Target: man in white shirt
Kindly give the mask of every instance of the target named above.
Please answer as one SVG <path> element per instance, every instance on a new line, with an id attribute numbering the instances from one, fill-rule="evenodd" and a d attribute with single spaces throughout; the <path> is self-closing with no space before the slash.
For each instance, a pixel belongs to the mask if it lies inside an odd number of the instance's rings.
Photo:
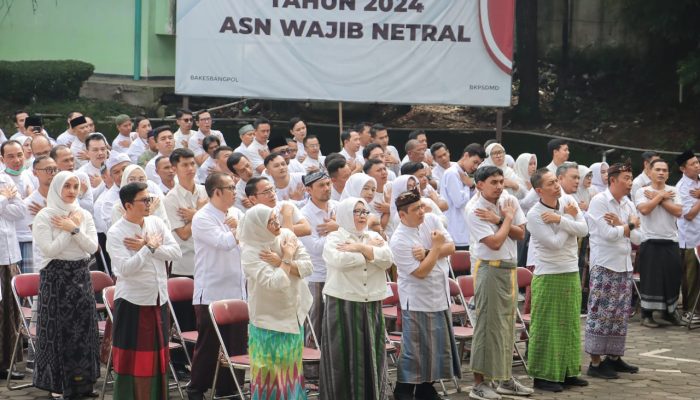
<path id="1" fill-rule="evenodd" d="M 628 197 L 632 184 L 632 169 L 630 164 L 617 163 L 608 168 L 608 189 L 591 200 L 587 216 L 590 233 L 590 291 L 588 301 L 588 312 L 585 330 L 585 352 L 590 354 L 591 360 L 587 374 L 594 377 L 612 379 L 618 377 L 618 372 L 637 373 L 639 368 L 626 363 L 621 357 L 624 353 L 628 321 L 631 309 L 632 279 L 631 244 L 640 244 L 641 234 L 639 229 L 640 223 L 635 207 Z M 603 354 L 607 355 L 604 361 L 600 361 Z"/>
<path id="2" fill-rule="evenodd" d="M 264 159 L 266 169 L 274 184 L 277 198 L 278 201 L 282 201 L 289 200 L 298 205 L 303 203 L 305 196 L 304 184 L 302 180 L 303 174 L 297 173 L 289 173 L 288 166 L 283 156 L 280 154 L 273 152 Z"/>
<path id="3" fill-rule="evenodd" d="M 390 207 L 389 203 L 390 195 L 387 184 L 389 171 L 387 169 L 383 161 L 379 159 L 367 159 L 363 168 L 363 172 L 375 179 L 377 186 L 374 197 L 374 201 L 370 204 L 370 208 L 380 219 L 381 228 L 384 230 L 389 222 L 390 212 Z"/>
<path id="4" fill-rule="evenodd" d="M 415 398 L 428 399 L 440 399 L 433 386 L 433 381 L 461 378 L 461 366 L 454 337 L 451 314 L 449 308 L 449 289 L 448 285 L 449 269 L 447 258 L 456 251 L 454 244 L 438 218 L 425 212 L 419 191 L 416 189 L 399 194 L 395 202 L 400 221 L 390 240 L 390 247 L 397 268 L 399 297 L 401 301 L 402 339 L 394 397 L 399 400 Z"/>
<path id="5" fill-rule="evenodd" d="M 366 161 L 372 159 L 379 160 L 386 165 L 387 156 L 389 157 L 381 146 L 375 143 L 370 143 L 364 148 L 363 152 L 363 156 Z M 398 176 L 391 170 L 387 170 L 387 181 L 393 181 Z"/>
<path id="6" fill-rule="evenodd" d="M 544 168 L 535 172 L 531 179 L 532 185 L 541 200 L 531 208 L 527 215 L 527 228 L 530 233 L 530 247 L 538 253 L 532 284 L 532 321 L 530 325 L 528 355 L 528 372 L 534 379 L 534 387 L 544 391 L 561 392 L 566 386 L 587 386 L 588 382 L 579 378 L 581 357 L 580 322 L 581 284 L 578 272 L 578 238 L 585 237 L 588 232 L 587 224 L 573 197 L 563 194 L 556 176 Z"/>
<path id="7" fill-rule="evenodd" d="M 265 168 L 263 161 L 266 156 L 271 152 L 267 145 L 271 130 L 271 126 L 270 121 L 265 118 L 259 118 L 254 121 L 253 127 L 255 128 L 254 139 L 250 145 L 246 149 L 245 155 L 251 163 L 256 177 L 261 175 Z"/>
<path id="8" fill-rule="evenodd" d="M 169 157 L 156 157 L 155 162 L 156 172 L 160 178 L 160 182 L 159 186 L 165 195 L 171 190 L 173 189 L 176 182 L 174 169 L 173 169 L 169 159 Z"/>
<path id="9" fill-rule="evenodd" d="M 475 385 L 470 394 L 470 398 L 489 399 L 500 399 L 500 394 L 522 396 L 532 394 L 533 390 L 523 385 L 512 377 L 512 360 L 515 332 L 515 308 L 517 304 L 517 292 L 512 289 L 517 286 L 516 278 L 517 240 L 524 240 L 526 218 L 519 206 L 516 198 L 504 190 L 504 178 L 502 169 L 494 166 L 485 166 L 476 170 L 474 179 L 480 194 L 467 216 L 467 224 L 473 245 L 470 250 L 476 260 L 472 272 L 475 283 L 475 300 L 478 319 L 475 325 L 472 343 L 471 368 L 474 372 Z M 496 379 L 501 381 L 495 393 L 487 381 Z"/>
<path id="10" fill-rule="evenodd" d="M 422 196 L 431 199 L 439 208 L 443 212 L 448 209 L 448 205 L 445 199 L 441 196 L 438 193 L 430 183 L 430 177 L 428 176 L 429 168 L 425 162 L 417 162 L 409 161 L 401 166 L 401 175 L 413 175 L 418 180 Z"/>
<path id="11" fill-rule="evenodd" d="M 350 166 L 350 168 L 354 170 L 358 164 L 360 165 L 364 165 L 364 159 L 360 151 L 360 141 L 358 132 L 351 130 L 343 131 L 340 136 L 343 148 L 341 149 L 340 154 L 344 156 Z"/>
<path id="12" fill-rule="evenodd" d="M 202 143 L 202 146 L 208 156 L 201 165 L 199 165 L 197 173 L 197 183 L 202 184 L 206 181 L 206 177 L 211 173 L 216 172 L 216 161 L 214 158 L 214 154 L 219 147 L 221 146 L 221 142 L 218 137 L 213 135 L 208 135 L 210 136 L 205 137 Z"/>
<path id="13" fill-rule="evenodd" d="M 306 169 L 302 166 L 301 162 L 297 159 L 298 149 L 299 148 L 298 143 L 293 139 L 295 138 L 285 137 L 286 142 L 287 144 L 288 152 L 285 158 L 291 172 L 298 172 L 306 175 Z"/>
<path id="14" fill-rule="evenodd" d="M 71 143 L 70 148 L 75 158 L 75 163 L 78 168 L 85 164 L 89 159 L 84 141 L 90 133 L 90 127 L 85 116 L 80 115 L 74 118 L 69 122 L 72 130 L 75 135 L 75 139 Z"/>
<path id="15" fill-rule="evenodd" d="M 136 132 L 132 132 L 133 124 L 129 116 L 125 114 L 121 114 L 115 117 L 115 123 L 117 130 L 117 135 L 112 143 L 112 151 L 124 153 L 127 152 L 133 140 L 137 136 Z"/>
<path id="16" fill-rule="evenodd" d="M 278 201 L 274 185 L 266 177 L 253 177 L 247 183 L 245 189 L 246 195 L 252 204 L 263 204 L 277 211 L 281 227 L 291 230 L 299 238 L 311 234 L 311 229 L 309 222 L 304 218 L 299 209 L 292 201 Z"/>
<path id="17" fill-rule="evenodd" d="M 14 184 L 17 189 L 20 199 L 24 199 L 34 190 L 32 184 L 23 173 L 25 169 L 24 164 L 25 160 L 23 148 L 21 144 L 14 140 L 9 140 L 0 146 L 0 152 L 5 168 L 3 172 Z M 29 222 L 26 217 L 15 221 L 16 237 L 19 243 L 21 254 L 21 261 L 18 262 L 21 272 L 25 273 L 32 269 L 32 245 L 33 241 L 31 232 L 28 226 Z"/>
<path id="18" fill-rule="evenodd" d="M 189 144 L 189 139 L 191 138 L 193 131 L 191 130 L 193 123 L 193 113 L 189 109 L 185 109 L 181 108 L 176 111 L 176 122 L 178 126 L 178 130 L 174 134 L 175 148 L 188 148 Z"/>
<path id="19" fill-rule="evenodd" d="M 268 142 L 268 147 L 272 153 L 280 154 L 284 159 L 290 173 L 298 173 L 303 175 L 307 173 L 299 161 L 295 158 L 297 150 L 297 145 L 294 139 L 289 137 L 273 136 Z"/>
<path id="20" fill-rule="evenodd" d="M 379 144 L 384 150 L 387 155 L 384 161 L 388 169 L 392 171 L 398 176 L 400 173 L 400 159 L 399 154 L 396 148 L 389 144 L 389 137 L 387 128 L 380 124 L 376 124 L 371 126 L 370 132 L 373 142 Z"/>
<path id="21" fill-rule="evenodd" d="M 203 399 L 203 394 L 211 387 L 219 354 L 219 341 L 208 311 L 208 305 L 214 301 L 226 299 L 247 299 L 244 273 L 241 268 L 240 249 L 235 232 L 243 213 L 235 207 L 235 185 L 231 177 L 218 171 L 206 177 L 205 188 L 210 201 L 196 213 L 192 222 L 192 238 L 194 242 L 194 292 L 193 303 L 197 319 L 198 338 L 193 354 L 191 381 L 187 388 L 189 399 Z M 246 354 L 247 324 L 239 325 L 222 327 L 221 333 L 230 356 Z M 232 394 L 236 392 L 235 385 L 229 374 L 219 375 L 216 390 L 217 395 Z"/>
<path id="22" fill-rule="evenodd" d="M 31 142 L 30 147 L 34 160 L 38 158 L 45 157 L 49 157 L 53 146 L 50 141 L 46 136 L 40 135 L 33 138 Z M 31 183 L 33 189 L 37 188 L 39 184 L 37 177 L 33 173 L 32 169 L 28 168 L 22 173 L 27 181 Z"/>
<path id="23" fill-rule="evenodd" d="M 236 197 L 235 206 L 244 213 L 249 208 L 254 205 L 246 195 L 246 184 L 254 175 L 251 163 L 243 153 L 235 152 L 230 155 L 226 162 L 227 168 L 237 177 L 236 190 Z"/>
<path id="24" fill-rule="evenodd" d="M 426 162 L 431 167 L 433 163 L 432 154 L 430 153 L 427 136 L 426 132 L 420 129 L 411 131 L 408 136 L 408 140 L 405 146 L 406 156 L 401 160 L 401 164 L 404 164 L 409 161 L 420 162 Z M 407 148 L 408 142 L 410 142 L 411 152 Z M 417 141 L 418 143 L 411 142 L 413 140 Z"/>
<path id="25" fill-rule="evenodd" d="M 648 168 L 651 184 L 638 189 L 635 197 L 635 203 L 640 214 L 642 241 L 639 249 L 638 266 L 640 274 L 640 291 L 642 314 L 642 325 L 652 328 L 660 327 L 653 319 L 653 311 L 661 311 L 665 319 L 675 325 L 681 325 L 676 310 L 682 278 L 682 266 L 678 243 L 678 229 L 676 221 L 682 214 L 682 203 L 675 187 L 666 184 L 669 173 L 668 162 L 658 158 L 649 163 Z"/>
<path id="26" fill-rule="evenodd" d="M 636 194 L 639 189 L 643 187 L 651 185 L 652 181 L 651 176 L 651 171 L 650 166 L 653 161 L 660 158 L 657 152 L 653 151 L 646 151 L 641 154 L 643 165 L 643 170 L 638 176 L 634 178 L 632 187 L 630 195 L 632 201 L 636 203 Z"/>
<path id="27" fill-rule="evenodd" d="M 460 158 L 456 164 L 447 169 L 444 173 L 440 184 L 442 197 L 447 201 L 448 207 L 446 212 L 446 216 L 449 222 L 448 229 L 457 249 L 464 250 L 469 250 L 469 231 L 467 228 L 465 208 L 474 192 L 475 184 L 472 176 L 486 156 L 483 148 L 477 143 L 472 143 L 465 147 Z"/>
<path id="28" fill-rule="evenodd" d="M 189 148 L 194 152 L 197 165 L 202 165 L 209 156 L 203 147 L 203 139 L 212 135 L 218 138 L 220 142 L 220 145 L 227 145 L 223 135 L 220 131 L 211 129 L 213 122 L 210 112 L 205 110 L 198 113 L 196 117 L 198 129 L 198 131 L 192 134 L 188 142 Z"/>
<path id="29" fill-rule="evenodd" d="M 352 169 L 348 164 L 344 157 L 337 157 L 329 160 L 328 156 L 326 159 L 326 167 L 332 182 L 332 189 L 331 198 L 336 201 L 339 201 L 347 181 L 352 173 Z"/>
<path id="30" fill-rule="evenodd" d="M 437 189 L 440 193 L 440 183 L 445 171 L 458 163 L 450 161 L 450 153 L 447 147 L 443 142 L 437 142 L 430 146 L 430 151 L 432 156 L 434 160 L 434 165 L 432 168 L 432 178 L 436 181 L 438 185 Z"/>
<path id="31" fill-rule="evenodd" d="M 547 145 L 547 149 L 548 153 L 552 156 L 552 160 L 550 164 L 546 166 L 549 171 L 556 174 L 556 170 L 558 166 L 567 161 L 569 157 L 569 148 L 568 143 L 565 139 L 556 138 L 549 141 Z"/>
<path id="32" fill-rule="evenodd" d="M 302 166 L 306 173 L 310 173 L 320 171 L 326 171 L 324 164 L 325 157 L 321 153 L 319 139 L 314 135 L 308 135 L 304 138 L 303 147 L 305 148 L 306 154 Z"/>
<path id="33" fill-rule="evenodd" d="M 688 313 L 687 317 L 690 324 L 696 318 L 697 306 L 700 296 L 700 265 L 694 253 L 696 246 L 700 245 L 700 163 L 692 150 L 687 150 L 675 159 L 683 175 L 676 185 L 682 204 L 682 216 L 677 220 L 679 237 L 679 245 L 682 252 L 683 262 L 683 274 L 682 293 L 684 310 Z"/>
<path id="34" fill-rule="evenodd" d="M 152 129 L 150 121 L 146 117 L 140 116 L 135 119 L 136 132 L 137 134 L 126 153 L 127 153 L 133 164 L 138 164 L 140 157 L 147 151 L 149 151 L 148 134 Z"/>
<path id="35" fill-rule="evenodd" d="M 49 157 L 39 157 L 34 160 L 32 171 L 39 183 L 37 188 L 27 197 L 23 201 L 27 209 L 28 222 L 30 230 L 33 223 L 35 215 L 46 206 L 46 202 L 51 181 L 58 171 L 55 161 Z M 25 272 L 39 272 L 37 266 L 42 265 L 43 256 L 38 246 L 33 246 L 32 265 L 31 269 Z"/>
<path id="36" fill-rule="evenodd" d="M 79 112 L 73 111 L 67 114 L 67 129 L 56 138 L 56 144 L 66 145 L 66 146 L 70 147 L 73 141 L 76 137 L 75 134 L 70 126 L 70 121 L 74 118 L 83 115 Z"/>
<path id="37" fill-rule="evenodd" d="M 105 191 L 105 184 L 102 179 L 101 174 L 101 170 L 108 156 L 108 146 L 105 137 L 100 133 L 94 133 L 89 135 L 85 140 L 88 158 L 90 160 L 77 170 L 87 175 L 90 181 L 90 185 L 93 191 L 93 198 L 96 199 Z"/>
<path id="38" fill-rule="evenodd" d="M 181 251 L 164 221 L 158 217 L 149 215 L 153 200 L 146 183 L 132 182 L 119 189 L 120 201 L 126 212 L 108 231 L 107 250 L 111 254 L 114 271 L 117 280 L 114 296 L 112 351 L 115 371 L 115 388 L 122 388 L 121 393 L 128 397 L 135 396 L 138 392 L 134 381 L 141 379 L 152 381 L 153 385 L 148 390 L 154 397 L 161 398 L 167 397 L 167 381 L 168 369 L 163 361 L 169 358 L 169 334 L 170 330 L 167 301 L 167 263 L 181 257 Z M 144 365 L 152 366 L 148 370 L 138 371 Z"/>
<path id="39" fill-rule="evenodd" d="M 578 165 L 574 162 L 568 162 L 568 161 L 559 165 L 554 173 L 557 179 L 563 194 L 573 195 L 577 192 L 580 180 L 578 169 Z"/>
<path id="40" fill-rule="evenodd" d="M 17 130 L 12 136 L 10 136 L 9 140 L 16 140 L 25 136 L 26 129 L 25 126 L 25 121 L 29 114 L 25 111 L 20 109 L 14 112 L 14 125 Z"/>
<path id="41" fill-rule="evenodd" d="M 160 178 L 156 171 L 155 160 L 159 157 L 169 157 L 175 148 L 175 141 L 174 136 L 169 126 L 161 126 L 154 129 L 152 134 L 158 150 L 158 154 L 147 163 L 145 167 L 145 171 L 148 179 L 160 185 Z"/>
<path id="42" fill-rule="evenodd" d="M 240 153 L 245 154 L 247 147 L 253 142 L 255 129 L 252 124 L 247 124 L 242 127 L 238 131 L 240 140 L 241 138 L 241 144 L 233 151 Z"/>
<path id="43" fill-rule="evenodd" d="M 355 125 L 354 130 L 359 134 L 360 147 L 359 152 L 364 156 L 363 151 L 367 146 L 373 142 L 372 136 L 370 132 L 371 130 L 371 124 L 364 122 L 362 122 Z"/>
<path id="44" fill-rule="evenodd" d="M 309 315 L 309 319 L 320 343 L 322 332 L 322 324 L 324 304 L 322 291 L 326 280 L 326 264 L 322 257 L 327 234 L 338 229 L 338 225 L 335 220 L 335 209 L 337 202 L 330 199 L 331 189 L 331 180 L 325 172 L 316 172 L 304 176 L 304 184 L 309 195 L 309 200 L 301 210 L 302 214 L 309 223 L 311 228 L 311 234 L 300 238 L 310 257 L 313 264 L 313 273 L 306 278 L 310 290 L 313 297 L 313 303 Z M 312 345 L 311 330 L 306 330 L 306 345 Z M 317 371 L 308 371 L 313 374 Z"/>

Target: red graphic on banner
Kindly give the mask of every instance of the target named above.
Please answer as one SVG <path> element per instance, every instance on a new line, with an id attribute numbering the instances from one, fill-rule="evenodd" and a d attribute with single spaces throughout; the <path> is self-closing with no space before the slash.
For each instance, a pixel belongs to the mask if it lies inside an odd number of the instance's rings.
<path id="1" fill-rule="evenodd" d="M 490 56 L 499 68 L 509 75 L 512 73 L 513 57 L 514 33 L 514 18 L 515 0 L 479 0 L 479 10 L 480 30 L 484 44 Z"/>

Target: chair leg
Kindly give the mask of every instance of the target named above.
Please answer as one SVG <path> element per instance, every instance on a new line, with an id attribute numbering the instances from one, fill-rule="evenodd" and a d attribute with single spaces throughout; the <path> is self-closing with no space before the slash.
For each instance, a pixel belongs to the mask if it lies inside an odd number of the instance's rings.
<path id="1" fill-rule="evenodd" d="M 440 379 L 439 382 L 440 384 L 444 395 L 447 396 L 448 394 L 447 395 L 447 390 L 444 383 L 442 379 Z"/>
<path id="2" fill-rule="evenodd" d="M 107 382 L 111 373 L 112 367 L 111 369 L 112 363 L 112 348 L 110 348 L 110 350 L 108 354 L 108 359 L 106 367 L 106 371 L 102 387 L 101 393 L 100 400 L 104 400 L 106 389 Z"/>
<path id="3" fill-rule="evenodd" d="M 232 363 L 228 363 L 228 367 L 230 372 L 232 376 L 238 392 L 241 400 L 245 399 L 240 385 L 236 376 L 234 368 L 231 364 Z"/>
<path id="4" fill-rule="evenodd" d="M 21 329 L 17 333 L 15 342 L 13 346 L 12 356 L 11 357 L 11 361 L 8 369 L 7 386 L 8 390 L 13 390 L 13 388 L 11 384 L 11 373 L 13 370 L 16 358 L 18 347 L 19 342 L 22 338 Z"/>
<path id="5" fill-rule="evenodd" d="M 212 385 L 212 391 L 210 396 L 210 400 L 214 400 L 215 398 L 215 392 L 216 384 L 218 380 L 218 375 L 220 368 L 220 360 L 217 360 L 217 364 L 215 370 L 215 372 Z"/>
<path id="6" fill-rule="evenodd" d="M 180 383 L 172 361 L 169 361 L 169 368 L 172 374 L 177 388 L 181 399 L 184 400 L 184 397 Z M 170 387 L 169 386 L 168 384 L 168 390 Z"/>

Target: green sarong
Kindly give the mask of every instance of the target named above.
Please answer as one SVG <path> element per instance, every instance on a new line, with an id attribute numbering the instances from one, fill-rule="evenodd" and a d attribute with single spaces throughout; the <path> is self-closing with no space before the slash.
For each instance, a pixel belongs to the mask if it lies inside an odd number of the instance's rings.
<path id="1" fill-rule="evenodd" d="M 564 382 L 566 377 L 574 377 L 580 375 L 581 365 L 580 315 L 581 294 L 580 279 L 577 271 L 571 273 L 536 275 L 532 281 L 532 304 L 529 347 L 528 349 L 529 373 L 532 377 L 557 382 Z"/>

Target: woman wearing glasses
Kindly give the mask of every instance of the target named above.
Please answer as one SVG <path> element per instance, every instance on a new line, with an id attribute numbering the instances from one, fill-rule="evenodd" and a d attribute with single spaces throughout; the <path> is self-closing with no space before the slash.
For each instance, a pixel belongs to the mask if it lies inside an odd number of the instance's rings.
<path id="1" fill-rule="evenodd" d="M 80 208 L 77 199 L 80 192 L 80 181 L 74 172 L 62 171 L 53 178 L 48 193 L 46 206 L 35 217 L 32 230 L 34 242 L 43 256 L 40 265 L 40 280 L 37 328 L 38 336 L 35 358 L 34 386 L 55 393 L 54 397 L 70 399 L 86 396 L 93 397 L 93 386 L 99 376 L 97 316 L 93 291 L 88 266 L 91 256 L 97 251 L 98 243 L 96 230 L 91 214 Z"/>
<path id="2" fill-rule="evenodd" d="M 323 293 L 326 295 L 321 344 L 320 389 L 320 398 L 386 399 L 389 394 L 386 365 L 385 338 L 386 333 L 382 311 L 382 301 L 386 296 L 386 271 L 393 263 L 392 254 L 386 242 L 376 233 L 367 229 L 370 212 L 366 201 L 360 198 L 350 197 L 340 202 L 335 210 L 339 230 L 329 233 L 324 246 L 323 257 L 327 267 L 327 277 Z"/>
<path id="3" fill-rule="evenodd" d="M 251 367 L 251 387 L 252 399 L 306 399 L 303 385 L 302 353 L 304 344 L 303 324 L 312 303 L 311 294 L 303 278 L 310 275 L 313 269 L 309 255 L 291 231 L 281 227 L 275 210 L 259 203 L 248 210 L 238 225 L 238 239 L 243 243 L 241 261 L 247 280 L 249 319 L 249 340 L 248 344 Z"/>
<path id="4" fill-rule="evenodd" d="M 150 202 L 150 215 L 158 216 L 165 222 L 167 226 L 170 226 L 163 203 L 164 197 L 162 191 L 155 182 L 148 180 L 144 169 L 137 165 L 129 165 L 122 174 L 120 187 L 123 187 L 130 183 L 138 182 L 147 184 Z M 125 211 L 121 202 L 115 202 L 111 217 L 112 225 L 124 215 Z"/>
<path id="5" fill-rule="evenodd" d="M 505 148 L 499 143 L 491 143 L 486 147 L 485 151 L 487 158 L 480 166 L 495 166 L 499 168 L 503 171 L 504 183 L 505 189 L 514 196 L 524 189 L 520 187 L 518 176 L 512 168 L 507 165 Z"/>

